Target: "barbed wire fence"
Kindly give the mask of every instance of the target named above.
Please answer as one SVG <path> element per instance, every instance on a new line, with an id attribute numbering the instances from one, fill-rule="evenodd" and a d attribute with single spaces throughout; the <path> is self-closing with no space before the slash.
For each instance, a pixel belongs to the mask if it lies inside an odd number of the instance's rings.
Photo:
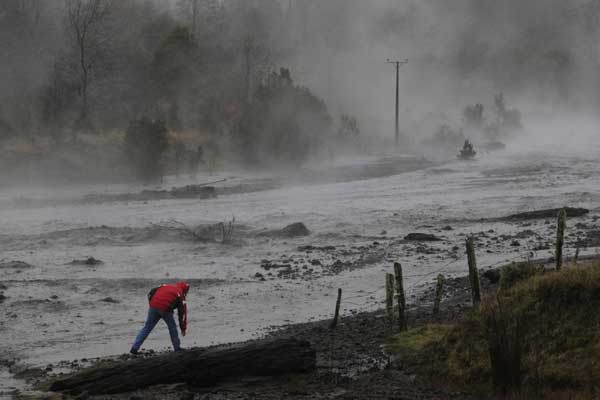
<path id="1" fill-rule="evenodd" d="M 426 281 L 430 278 L 436 278 L 441 274 L 448 278 L 464 277 L 468 272 L 466 252 L 464 257 L 457 256 L 438 268 L 422 273 L 411 273 L 403 276 L 404 279 L 412 280 L 408 285 L 404 286 L 405 297 L 412 300 L 407 305 L 407 311 L 422 310 L 424 306 L 433 304 L 434 299 L 426 296 Z M 536 242 L 535 248 L 531 246 L 532 242 L 528 240 L 524 246 L 519 245 L 518 254 L 490 264 L 486 263 L 483 269 L 489 270 L 516 262 L 527 262 L 546 263 L 550 262 L 554 256 L 550 243 L 555 243 L 556 237 L 549 240 L 542 240 L 549 235 L 548 227 L 542 226 L 535 230 L 528 229 L 528 237 L 535 236 Z M 357 313 L 367 311 L 381 311 L 387 292 L 385 285 L 385 279 L 381 279 L 381 286 L 372 291 L 362 291 L 358 294 L 342 297 L 342 304 L 357 307 L 353 311 Z M 576 260 L 581 248 L 581 243 L 578 236 L 575 243 L 565 244 L 563 248 L 563 255 L 564 259 Z M 329 360 L 331 365 L 333 360 L 337 340 L 337 331 L 331 330 L 331 336 Z M 343 373 L 339 366 L 329 368 L 332 375 L 333 383 L 337 384 Z M 383 258 L 389 261 L 390 250 L 399 242 L 393 241 L 386 246 Z M 550 251 L 550 257 L 540 258 L 540 251 Z M 457 264 L 464 264 L 464 272 L 459 271 Z M 396 325 L 393 319 L 389 323 L 391 330 Z M 473 234 L 466 234 L 465 238 L 478 236 Z M 596 247 L 596 256 L 600 255 L 599 249 Z M 372 300 L 373 302 L 360 301 L 366 299 Z M 516 240 L 515 236 L 511 237 Z"/>
<path id="2" fill-rule="evenodd" d="M 440 267 L 423 273 L 411 273 L 403 276 L 405 280 L 416 279 L 412 281 L 404 287 L 406 293 L 407 299 L 414 299 L 408 305 L 410 309 L 420 308 L 426 302 L 423 296 L 419 297 L 424 290 L 426 286 L 425 282 L 430 278 L 436 278 L 440 273 L 446 277 L 456 278 L 467 274 L 467 261 L 466 257 L 458 257 L 444 264 Z M 535 236 L 537 240 L 536 246 L 532 247 L 530 242 L 526 242 L 524 246 L 520 246 L 518 254 L 490 264 L 486 263 L 483 269 L 493 269 L 501 266 L 508 265 L 514 262 L 546 262 L 554 256 L 542 258 L 540 253 L 543 251 L 552 251 L 551 247 L 540 246 L 544 241 L 543 238 L 548 236 L 548 229 L 543 226 L 535 230 L 528 228 L 530 232 L 529 236 Z M 373 305 L 359 301 L 363 299 L 369 299 L 374 300 L 377 304 L 384 303 L 386 290 L 384 279 L 381 279 L 381 286 L 373 291 L 366 292 L 362 291 L 358 294 L 342 297 L 342 305 L 348 304 L 357 308 L 353 309 L 357 312 L 373 310 Z M 564 250 L 565 259 L 574 259 L 574 254 L 578 254 L 581 247 L 578 238 L 575 243 L 569 246 L 565 243 Z M 391 242 L 386 246 L 384 258 L 387 258 L 390 250 L 397 243 Z M 458 264 L 464 264 L 464 274 L 456 268 Z M 544 242 L 555 242 L 555 238 L 550 239 Z"/>

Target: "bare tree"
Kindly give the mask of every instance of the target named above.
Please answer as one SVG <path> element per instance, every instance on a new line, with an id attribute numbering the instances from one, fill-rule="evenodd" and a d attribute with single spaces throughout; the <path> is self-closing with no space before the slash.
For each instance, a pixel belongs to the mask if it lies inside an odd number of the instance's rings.
<path id="1" fill-rule="evenodd" d="M 197 32 L 199 20 L 200 4 L 201 0 L 178 0 L 178 4 L 179 10 L 181 14 L 185 19 L 189 19 L 189 28 L 192 36 L 197 37 Z"/>
<path id="2" fill-rule="evenodd" d="M 200 35 L 201 30 L 206 31 L 218 23 L 216 20 L 220 4 L 219 0 L 178 0 L 177 4 L 181 15 L 184 19 L 188 21 L 190 31 L 195 39 L 198 40 Z"/>
<path id="3" fill-rule="evenodd" d="M 19 14 L 25 16 L 27 24 L 28 32 L 30 36 L 34 36 L 36 30 L 39 25 L 41 17 L 41 0 L 19 0 L 15 2 L 16 10 Z"/>
<path id="4" fill-rule="evenodd" d="M 256 8 L 245 5 L 242 8 L 241 24 L 246 28 L 242 31 L 241 46 L 241 51 L 243 68 L 244 90 L 244 101 L 249 101 L 252 94 L 252 83 L 257 74 L 261 73 L 260 69 L 270 66 L 270 62 L 271 58 L 268 49 L 268 34 L 265 28 L 264 16 Z"/>
<path id="5" fill-rule="evenodd" d="M 89 121 L 89 90 L 98 69 L 104 60 L 106 47 L 110 39 L 110 35 L 107 24 L 111 9 L 112 0 L 66 0 L 66 11 L 65 32 L 71 43 L 78 77 L 81 100 L 80 121 L 87 125 Z"/>
<path id="6" fill-rule="evenodd" d="M 51 28 L 51 23 L 47 8 L 40 0 L 3 0 L 0 5 L 0 51 L 4 56 L 0 68 L 0 74 L 3 78 L 0 87 L 2 108 L 8 115 L 7 121 L 13 134 L 20 135 L 32 135 L 35 129 L 34 122 L 36 109 L 35 98 L 35 93 L 43 78 L 47 60 L 54 49 L 52 41 L 55 37 Z"/>
<path id="7" fill-rule="evenodd" d="M 242 39 L 242 52 L 243 58 L 244 80 L 244 101 L 249 101 L 251 96 L 251 84 L 253 75 L 257 66 L 264 62 L 266 62 L 267 58 L 263 48 L 258 44 L 256 38 L 251 34 L 249 34 Z"/>

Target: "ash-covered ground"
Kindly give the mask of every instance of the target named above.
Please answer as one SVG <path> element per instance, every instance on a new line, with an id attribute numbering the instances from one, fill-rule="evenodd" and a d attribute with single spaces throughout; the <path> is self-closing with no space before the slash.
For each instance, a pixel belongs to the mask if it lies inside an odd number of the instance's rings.
<path id="1" fill-rule="evenodd" d="M 198 181 L 229 180 L 216 186 L 222 191 L 215 199 L 158 200 L 91 202 L 79 201 L 89 194 L 136 192 L 144 188 L 119 185 L 32 189 L 5 189 L 0 195 L 0 300 L 4 312 L 0 314 L 0 350 L 2 365 L 41 366 L 66 360 L 106 356 L 127 352 L 147 313 L 146 293 L 157 284 L 185 279 L 190 282 L 188 335 L 183 339 L 183 346 L 201 346 L 245 340 L 263 335 L 278 326 L 328 318 L 333 310 L 338 287 L 343 289 L 342 311 L 346 314 L 380 309 L 384 301 L 384 272 L 391 272 L 394 261 L 402 262 L 409 299 L 415 301 L 437 274 L 465 275 L 464 241 L 467 235 L 475 235 L 480 269 L 518 259 L 552 257 L 556 226 L 553 218 L 505 221 L 498 218 L 519 212 L 567 206 L 590 208 L 590 214 L 568 220 L 566 256 L 572 256 L 578 246 L 582 255 L 595 253 L 600 241 L 596 221 L 600 215 L 600 175 L 599 146 L 588 143 L 581 149 L 560 144 L 531 147 L 511 145 L 503 152 L 480 155 L 478 160 L 466 162 L 457 160 L 437 163 L 407 162 L 407 158 L 366 159 L 346 167 L 357 172 L 354 179 L 346 174 L 339 179 L 333 174 L 313 185 L 302 179 L 287 181 L 276 175 L 253 176 L 231 172 L 199 177 Z M 159 325 L 143 347 L 159 350 L 169 347 L 168 331 Z M 236 218 L 231 243 L 220 243 L 218 228 L 212 235 L 215 224 Z M 439 241 L 406 240 L 409 233 L 435 234 Z M 311 233 L 281 231 L 285 226 L 301 221 Z M 16 385 L 8 374 L 1 373 L 2 391 Z M 169 180 L 163 188 L 191 183 Z M 200 238 L 182 228 L 200 228 Z M 346 164 L 337 165 L 334 169 L 345 171 Z"/>

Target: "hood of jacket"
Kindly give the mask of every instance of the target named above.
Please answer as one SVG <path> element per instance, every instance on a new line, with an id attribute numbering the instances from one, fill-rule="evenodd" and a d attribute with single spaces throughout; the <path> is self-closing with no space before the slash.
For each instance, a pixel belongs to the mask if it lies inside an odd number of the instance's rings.
<path id="1" fill-rule="evenodd" d="M 187 295 L 188 291 L 189 291 L 190 285 L 185 282 L 186 281 L 181 281 L 176 284 L 177 288 L 180 289 L 184 296 Z"/>

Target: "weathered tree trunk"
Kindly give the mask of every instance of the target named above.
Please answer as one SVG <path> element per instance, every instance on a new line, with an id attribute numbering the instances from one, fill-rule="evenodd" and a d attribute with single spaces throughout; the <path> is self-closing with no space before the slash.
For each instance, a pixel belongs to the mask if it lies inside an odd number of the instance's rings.
<path id="1" fill-rule="evenodd" d="M 144 359 L 137 359 L 112 365 L 86 369 L 67 378 L 55 381 L 50 387 L 51 391 L 71 393 L 80 393 L 86 391 L 90 394 L 110 394 L 126 392 L 158 384 L 187 383 L 194 386 L 210 386 L 226 380 L 230 380 L 246 376 L 267 376 L 308 371 L 316 367 L 316 353 L 307 342 L 294 339 L 282 339 L 273 341 L 255 343 L 224 348 L 206 349 L 193 349 L 181 352 L 175 352 Z"/>

